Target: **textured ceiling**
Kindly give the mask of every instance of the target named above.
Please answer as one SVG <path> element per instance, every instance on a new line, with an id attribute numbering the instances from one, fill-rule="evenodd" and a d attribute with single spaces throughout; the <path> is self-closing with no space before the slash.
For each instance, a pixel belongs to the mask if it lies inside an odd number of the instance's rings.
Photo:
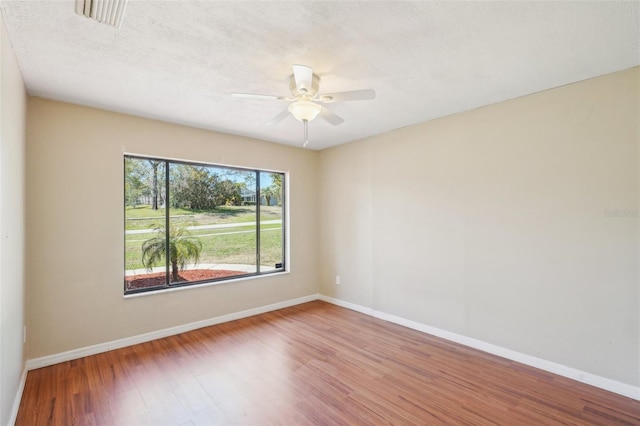
<path id="1" fill-rule="evenodd" d="M 640 2 L 350 2 L 142 1 L 130 0 L 120 30 L 76 14 L 74 1 L 0 1 L 0 6 L 29 94 L 297 146 L 302 146 L 303 126 L 291 116 L 271 127 L 265 124 L 288 105 L 281 101 L 239 99 L 229 96 L 233 92 L 288 95 L 288 79 L 293 64 L 310 65 L 321 78 L 320 93 L 373 88 L 377 92 L 376 100 L 329 104 L 331 110 L 346 120 L 336 127 L 318 118 L 309 124 L 310 149 L 321 149 L 417 123 L 640 65 Z"/>

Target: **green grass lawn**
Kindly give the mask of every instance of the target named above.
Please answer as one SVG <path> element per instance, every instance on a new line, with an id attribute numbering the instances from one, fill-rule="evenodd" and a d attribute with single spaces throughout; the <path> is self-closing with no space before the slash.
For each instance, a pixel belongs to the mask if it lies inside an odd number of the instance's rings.
<path id="1" fill-rule="evenodd" d="M 210 211 L 202 211 L 186 209 L 170 209 L 171 223 L 177 225 L 195 226 L 236 223 L 240 225 L 227 228 L 190 230 L 188 234 L 199 239 L 203 246 L 199 264 L 210 263 L 255 264 L 256 246 L 255 206 L 222 206 Z M 283 261 L 282 238 L 282 224 L 261 224 L 261 265 L 272 266 Z M 136 208 L 129 207 L 125 208 L 126 230 L 140 230 L 164 227 L 165 209 L 153 210 L 148 206 L 140 206 Z M 125 243 L 126 251 L 125 266 L 127 270 L 145 268 L 142 264 L 142 243 L 155 236 L 155 231 L 141 234 L 125 234 Z M 275 206 L 261 206 L 260 221 L 278 220 L 282 218 L 282 208 Z"/>
<path id="2" fill-rule="evenodd" d="M 151 209 L 150 205 L 142 205 L 137 207 L 133 207 L 127 206 L 125 209 L 127 219 L 128 218 L 147 218 L 164 217 L 165 209 L 163 208 L 156 210 Z M 171 215 L 191 215 L 195 213 L 188 209 L 172 208 L 170 210 Z"/>
<path id="3" fill-rule="evenodd" d="M 170 208 L 170 215 L 173 223 L 178 223 L 190 225 L 200 225 L 254 222 L 256 214 L 255 206 L 221 206 L 217 208 L 209 211 L 174 208 Z M 165 209 L 152 210 L 149 206 L 140 206 L 135 208 L 127 206 L 125 209 L 125 225 L 127 230 L 152 229 L 157 226 L 163 225 L 165 218 Z M 261 221 L 268 220 L 282 219 L 282 208 L 275 206 L 261 206 L 261 212 L 260 217 Z"/>
<path id="4" fill-rule="evenodd" d="M 256 225 L 249 225 L 219 229 L 207 229 L 190 231 L 190 235 L 198 238 L 202 244 L 202 250 L 200 264 L 209 263 L 255 264 L 256 246 Z M 282 237 L 282 224 L 277 224 L 261 225 L 260 249 L 261 253 L 261 265 L 270 266 L 283 262 Z M 125 269 L 139 269 L 144 268 L 141 261 L 142 251 L 142 245 L 146 240 L 156 235 L 152 233 L 126 235 L 126 252 Z"/>

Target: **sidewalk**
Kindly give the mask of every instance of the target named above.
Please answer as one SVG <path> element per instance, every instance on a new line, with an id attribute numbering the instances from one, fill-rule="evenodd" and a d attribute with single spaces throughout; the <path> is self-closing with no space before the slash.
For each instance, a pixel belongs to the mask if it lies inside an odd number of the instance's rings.
<path id="1" fill-rule="evenodd" d="M 189 230 L 217 229 L 229 228 L 244 227 L 255 227 L 255 222 L 248 222 L 243 223 L 234 223 L 216 224 L 204 225 L 190 226 L 186 228 Z M 126 230 L 125 233 L 127 235 L 140 234 L 153 233 L 155 229 L 142 229 L 140 230 Z M 267 221 L 261 221 L 260 224 L 263 225 L 278 224 L 282 223 L 282 220 L 269 220 Z"/>

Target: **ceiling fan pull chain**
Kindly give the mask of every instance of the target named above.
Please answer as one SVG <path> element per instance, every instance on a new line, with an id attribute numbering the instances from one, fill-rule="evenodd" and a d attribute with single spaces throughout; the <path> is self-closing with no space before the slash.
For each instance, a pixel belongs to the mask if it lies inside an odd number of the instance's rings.
<path id="1" fill-rule="evenodd" d="M 307 145 L 309 141 L 308 138 L 308 122 L 306 119 L 304 122 L 304 142 L 303 147 L 304 149 Z"/>

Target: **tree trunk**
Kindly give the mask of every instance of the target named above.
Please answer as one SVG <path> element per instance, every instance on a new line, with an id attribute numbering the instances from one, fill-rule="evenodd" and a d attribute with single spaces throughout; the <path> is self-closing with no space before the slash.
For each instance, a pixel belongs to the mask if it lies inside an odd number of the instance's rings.
<path id="1" fill-rule="evenodd" d="M 159 162 L 153 161 L 151 163 L 153 171 L 152 176 L 152 210 L 158 210 L 158 170 Z"/>
<path id="2" fill-rule="evenodd" d="M 172 271 L 172 282 L 176 282 L 180 281 L 180 278 L 178 272 L 178 268 L 177 261 L 173 259 L 171 259 Z"/>

